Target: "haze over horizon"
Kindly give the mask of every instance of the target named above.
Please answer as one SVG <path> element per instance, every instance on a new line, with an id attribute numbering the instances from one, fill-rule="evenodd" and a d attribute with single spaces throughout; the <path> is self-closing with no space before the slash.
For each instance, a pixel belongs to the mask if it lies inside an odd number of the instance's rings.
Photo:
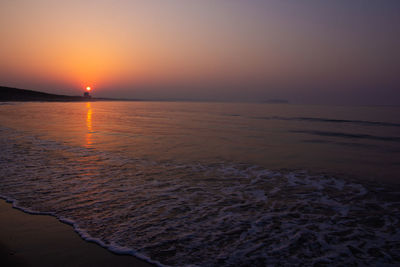
<path id="1" fill-rule="evenodd" d="M 400 104 L 400 50 L 400 1 L 393 0 L 373 1 L 314 1 L 257 1 L 197 1 L 193 0 L 149 1 L 28 1 L 18 0 L 14 1 L 0 1 L 0 85 L 29 89 L 58 94 L 80 95 L 86 86 L 91 86 L 94 90 L 93 94 L 100 97 L 156 99 L 196 99 L 200 100 L 247 101 L 274 99 L 285 99 L 295 103 L 364 104 Z"/>

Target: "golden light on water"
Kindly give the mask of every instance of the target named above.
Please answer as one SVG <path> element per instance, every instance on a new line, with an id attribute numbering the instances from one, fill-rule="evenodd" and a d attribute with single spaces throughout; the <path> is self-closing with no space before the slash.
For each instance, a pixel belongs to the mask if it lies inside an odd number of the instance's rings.
<path id="1" fill-rule="evenodd" d="M 86 104 L 87 111 L 86 122 L 87 129 L 86 140 L 86 147 L 91 147 L 91 146 L 93 143 L 93 138 L 92 118 L 92 109 L 91 104 L 92 103 L 88 102 Z M 89 86 L 88 88 L 90 88 Z"/>

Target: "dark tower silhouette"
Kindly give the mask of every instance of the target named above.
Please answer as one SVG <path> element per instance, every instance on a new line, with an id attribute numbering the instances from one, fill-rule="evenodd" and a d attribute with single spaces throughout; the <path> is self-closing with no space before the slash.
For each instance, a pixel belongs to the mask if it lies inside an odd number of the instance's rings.
<path id="1" fill-rule="evenodd" d="M 86 98 L 91 98 L 91 96 L 89 92 L 90 92 L 91 88 L 92 87 L 87 86 L 89 87 L 86 87 L 86 92 L 84 92 L 83 96 Z"/>

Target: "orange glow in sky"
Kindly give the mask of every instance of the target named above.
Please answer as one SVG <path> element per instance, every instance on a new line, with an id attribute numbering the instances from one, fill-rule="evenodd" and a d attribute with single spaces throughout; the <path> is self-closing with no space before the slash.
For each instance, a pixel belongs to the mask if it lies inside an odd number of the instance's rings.
<path id="1" fill-rule="evenodd" d="M 333 102 L 334 97 L 339 103 L 352 100 L 376 103 L 378 95 L 384 103 L 400 102 L 400 79 L 397 71 L 400 67 L 399 39 L 400 25 L 399 21 L 400 1 L 342 1 L 310 1 L 304 3 L 297 1 L 215 1 L 211 0 L 197 1 L 178 0 L 170 1 L 63 1 L 37 0 L 33 1 L 0 1 L 0 85 L 68 95 L 81 94 L 82 88 L 88 92 L 88 84 L 95 88 L 98 96 L 110 97 L 155 99 L 203 99 L 234 100 L 287 99 L 291 101 Z"/>
<path id="2" fill-rule="evenodd" d="M 86 89 L 88 91 L 92 90 L 91 89 L 91 87 L 87 86 Z"/>

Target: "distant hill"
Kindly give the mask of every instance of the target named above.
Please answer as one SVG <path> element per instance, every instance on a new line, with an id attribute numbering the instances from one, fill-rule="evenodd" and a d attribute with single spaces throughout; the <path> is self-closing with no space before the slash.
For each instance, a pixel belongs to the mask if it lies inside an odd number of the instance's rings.
<path id="1" fill-rule="evenodd" d="M 289 102 L 288 100 L 282 99 L 271 99 L 267 100 L 261 101 L 263 103 L 278 104 L 288 104 Z"/>
<path id="2" fill-rule="evenodd" d="M 92 99 L 88 99 L 81 96 L 71 96 L 52 94 L 41 92 L 23 89 L 0 86 L 0 101 L 79 101 L 98 100 L 93 98 Z"/>

